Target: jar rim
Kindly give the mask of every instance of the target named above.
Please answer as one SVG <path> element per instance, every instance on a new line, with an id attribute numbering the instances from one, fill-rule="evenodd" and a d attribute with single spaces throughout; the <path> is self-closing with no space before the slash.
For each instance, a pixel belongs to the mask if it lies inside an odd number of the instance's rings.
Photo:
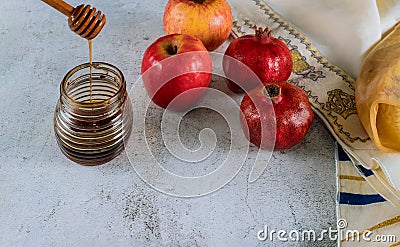
<path id="1" fill-rule="evenodd" d="M 121 70 L 115 66 L 109 63 L 103 62 L 92 62 L 92 67 L 100 70 L 104 68 L 100 67 L 102 65 L 108 66 L 117 72 L 116 76 L 119 76 L 121 80 L 121 84 L 116 92 L 110 97 L 108 99 L 92 101 L 92 102 L 88 101 L 84 101 L 84 102 L 76 100 L 67 93 L 66 88 L 68 80 L 71 76 L 80 70 L 90 67 L 90 63 L 84 63 L 76 66 L 69 71 L 67 73 L 64 77 L 61 83 L 60 88 L 60 93 L 73 103 L 79 105 L 87 107 L 92 107 L 101 106 L 105 103 L 113 102 L 117 100 L 118 96 L 126 90 L 126 82 L 123 74 Z"/>

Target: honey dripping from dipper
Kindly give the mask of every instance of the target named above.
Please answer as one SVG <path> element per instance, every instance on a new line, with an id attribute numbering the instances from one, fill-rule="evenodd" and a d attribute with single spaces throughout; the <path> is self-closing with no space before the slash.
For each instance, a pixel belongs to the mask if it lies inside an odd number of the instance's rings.
<path id="1" fill-rule="evenodd" d="M 88 40 L 89 52 L 89 82 L 90 86 L 89 93 L 89 102 L 92 103 L 93 95 L 92 90 L 93 92 L 93 86 L 92 73 L 93 69 L 92 60 L 92 39 L 90 39 Z"/>
<path id="2" fill-rule="evenodd" d="M 61 0 L 41 0 L 50 6 L 54 8 L 68 17 L 68 25 L 73 32 L 84 38 L 88 40 L 89 47 L 90 65 L 90 94 L 89 103 L 93 103 L 92 94 L 92 41 L 100 32 L 104 26 L 106 22 L 106 18 L 104 14 L 89 5 L 85 5 L 83 4 L 76 7 L 75 8 L 67 3 Z"/>

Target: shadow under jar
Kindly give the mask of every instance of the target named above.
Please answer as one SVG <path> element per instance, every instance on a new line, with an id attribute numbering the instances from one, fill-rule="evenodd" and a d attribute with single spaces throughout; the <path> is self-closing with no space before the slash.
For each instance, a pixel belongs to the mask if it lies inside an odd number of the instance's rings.
<path id="1" fill-rule="evenodd" d="M 60 97 L 56 107 L 54 119 L 54 128 L 57 142 L 62 151 L 70 160 L 83 165 L 99 165 L 107 162 L 113 159 L 123 151 L 125 143 L 129 136 L 132 128 L 132 107 L 126 89 L 126 83 L 123 75 L 121 71 L 113 65 L 101 62 L 92 62 L 92 78 L 90 81 L 90 64 L 87 63 L 77 66 L 68 72 L 61 83 L 60 90 Z"/>

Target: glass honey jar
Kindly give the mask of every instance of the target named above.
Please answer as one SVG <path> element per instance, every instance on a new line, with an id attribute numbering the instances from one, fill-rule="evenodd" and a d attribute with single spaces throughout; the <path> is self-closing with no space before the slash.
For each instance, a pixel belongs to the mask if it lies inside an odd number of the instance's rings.
<path id="1" fill-rule="evenodd" d="M 102 164 L 111 160 L 121 153 L 132 129 L 132 106 L 126 88 L 126 83 L 123 74 L 116 66 L 102 62 L 93 62 L 91 66 L 90 63 L 78 65 L 67 73 L 61 83 L 60 88 L 60 96 L 56 108 L 54 118 L 54 129 L 58 145 L 62 151 L 70 160 L 83 165 L 97 165 Z"/>

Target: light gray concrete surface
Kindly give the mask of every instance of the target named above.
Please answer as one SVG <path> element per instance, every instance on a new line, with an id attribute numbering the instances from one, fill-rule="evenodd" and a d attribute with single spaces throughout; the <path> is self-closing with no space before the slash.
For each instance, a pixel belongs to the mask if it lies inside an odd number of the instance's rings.
<path id="1" fill-rule="evenodd" d="M 87 42 L 68 30 L 66 17 L 39 1 L 1 1 L 0 8 L 0 93 L 1 98 L 0 119 L 0 246 L 335 246 L 335 242 L 327 240 L 316 242 L 282 242 L 277 240 L 261 242 L 257 239 L 257 232 L 267 225 L 269 229 L 284 230 L 315 230 L 316 232 L 336 226 L 335 207 L 336 189 L 335 181 L 334 140 L 319 121 L 315 120 L 305 140 L 288 151 L 274 153 L 270 163 L 261 178 L 254 183 L 246 182 L 251 167 L 245 166 L 229 184 L 214 193 L 196 198 L 181 198 L 168 196 L 149 187 L 134 171 L 125 152 L 109 163 L 95 167 L 87 167 L 74 164 L 64 157 L 57 146 L 53 130 L 53 114 L 59 94 L 59 84 L 66 72 L 78 64 L 88 62 Z M 94 60 L 112 63 L 121 69 L 125 75 L 129 89 L 139 77 L 141 60 L 145 48 L 160 36 L 164 35 L 162 24 L 163 9 L 167 1 L 129 1 L 118 0 L 89 2 L 107 15 L 107 25 L 94 42 Z M 215 124 L 216 136 L 224 135 L 224 121 L 216 114 L 207 110 L 199 110 L 191 113 L 183 123 L 182 139 L 184 143 L 196 143 L 196 131 L 207 125 L 197 123 L 207 118 Z M 160 109 L 153 106 L 154 115 L 149 122 L 159 123 Z M 173 168 L 167 152 L 160 152 L 160 157 L 168 162 L 164 166 Z M 133 93 L 134 102 L 139 102 L 148 96 Z M 223 141 L 219 144 L 223 154 L 224 146 L 230 144 Z M 214 87 L 218 87 L 218 79 L 213 80 Z M 75 0 L 69 3 L 75 5 L 82 3 Z M 160 138 L 155 131 L 151 138 Z"/>

